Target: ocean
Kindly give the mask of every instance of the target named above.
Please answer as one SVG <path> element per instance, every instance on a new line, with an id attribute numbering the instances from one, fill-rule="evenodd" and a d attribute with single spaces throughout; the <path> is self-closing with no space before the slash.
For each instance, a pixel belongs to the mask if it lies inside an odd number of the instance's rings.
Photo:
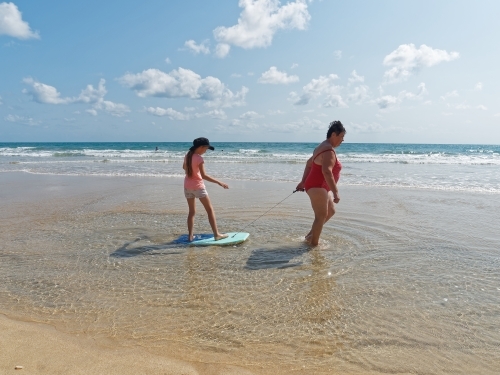
<path id="1" fill-rule="evenodd" d="M 336 150 L 343 167 L 339 183 L 340 198 L 334 217 L 325 224 L 318 247 L 310 248 L 303 240 L 314 218 L 306 192 L 292 193 L 316 144 L 302 143 L 214 143 L 215 151 L 205 153 L 206 172 L 230 185 L 228 190 L 206 182 L 221 232 L 249 231 L 250 238 L 239 246 L 196 248 L 186 242 L 187 205 L 184 197 L 182 159 L 190 143 L 2 143 L 0 147 L 0 311 L 11 319 L 49 324 L 66 333 L 92 339 L 95 343 L 115 350 L 140 348 L 153 354 L 211 366 L 211 370 L 188 373 L 247 374 L 386 374 L 497 375 L 500 368 L 500 198 L 500 145 L 343 144 Z M 198 202 L 194 235 L 211 233 L 204 210 Z"/>
<path id="2" fill-rule="evenodd" d="M 446 190 L 452 191 L 500 193 L 500 145 L 382 144 L 344 143 L 336 150 L 343 165 L 341 184 L 346 185 L 375 186 Z M 183 177 L 181 163 L 190 143 L 0 143 L 0 172 L 19 171 L 38 174 L 155 177 Z M 316 144 L 310 143 L 248 143 L 233 142 L 229 143 L 213 143 L 216 149 L 205 154 L 207 173 L 223 179 L 266 181 L 298 182 L 302 175 L 304 162 L 310 157 Z"/>

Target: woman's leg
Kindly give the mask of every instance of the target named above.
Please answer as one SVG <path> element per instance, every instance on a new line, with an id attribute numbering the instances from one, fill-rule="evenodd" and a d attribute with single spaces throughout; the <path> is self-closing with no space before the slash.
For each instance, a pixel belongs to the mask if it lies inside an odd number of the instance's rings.
<path id="1" fill-rule="evenodd" d="M 315 216 L 311 231 L 311 234 L 308 241 L 312 246 L 317 246 L 319 242 L 319 238 L 324 224 L 326 222 L 329 211 L 329 204 L 328 202 L 329 198 L 329 194 L 325 189 L 321 188 L 310 188 L 307 192 L 310 199 L 311 203 Z"/>
<path id="2" fill-rule="evenodd" d="M 327 214 L 324 221 L 324 225 L 335 213 L 335 209 L 333 199 L 333 194 L 330 190 L 328 193 L 328 205 Z M 312 233 L 312 228 L 307 235 L 305 237 L 306 240 L 310 240 L 308 239 L 310 238 Z"/>
<path id="3" fill-rule="evenodd" d="M 189 241 L 192 241 L 193 239 L 194 218 L 195 216 L 195 198 L 186 198 L 188 203 L 189 211 L 187 220 L 188 232 L 188 237 Z"/>
<path id="4" fill-rule="evenodd" d="M 211 204 L 210 200 L 208 196 L 201 198 L 200 197 L 200 201 L 203 205 L 207 213 L 210 225 L 212 229 L 214 236 L 215 240 L 220 240 L 220 239 L 228 237 L 228 235 L 219 233 L 218 230 L 216 220 L 215 213 Z"/>

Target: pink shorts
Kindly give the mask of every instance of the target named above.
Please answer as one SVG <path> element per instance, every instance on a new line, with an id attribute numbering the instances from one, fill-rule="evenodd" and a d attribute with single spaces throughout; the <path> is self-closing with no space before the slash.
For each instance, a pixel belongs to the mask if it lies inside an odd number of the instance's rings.
<path id="1" fill-rule="evenodd" d="M 188 199 L 199 198 L 204 198 L 208 196 L 208 194 L 205 188 L 199 189 L 188 189 L 184 188 L 185 197 Z"/>

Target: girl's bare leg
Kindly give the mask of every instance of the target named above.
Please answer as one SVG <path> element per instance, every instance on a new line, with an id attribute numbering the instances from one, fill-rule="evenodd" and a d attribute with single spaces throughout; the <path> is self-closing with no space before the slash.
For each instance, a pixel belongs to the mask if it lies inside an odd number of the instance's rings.
<path id="1" fill-rule="evenodd" d="M 219 240 L 228 237 L 228 235 L 219 233 L 217 226 L 216 220 L 215 213 L 211 204 L 209 197 L 207 196 L 208 197 L 200 198 L 200 201 L 203 205 L 207 213 L 210 225 L 212 229 L 214 236 L 215 240 Z"/>
<path id="2" fill-rule="evenodd" d="M 330 219 L 332 218 L 335 213 L 335 209 L 333 199 L 333 194 L 330 190 L 330 192 L 328 192 L 328 210 L 327 215 L 325 219 L 324 224 Z M 312 228 L 307 235 L 306 234 L 305 238 L 307 241 L 310 237 L 312 233 Z"/>
<path id="3" fill-rule="evenodd" d="M 310 199 L 311 203 L 315 216 L 310 235 L 308 241 L 312 246 L 317 246 L 319 242 L 319 238 L 321 234 L 322 229 L 327 217 L 328 213 L 328 206 L 329 194 L 325 189 L 321 188 L 312 188 L 307 191 L 307 193 Z"/>
<path id="4" fill-rule="evenodd" d="M 186 198 L 188 203 L 189 211 L 187 220 L 188 232 L 188 238 L 190 242 L 193 241 L 193 235 L 194 237 L 193 230 L 194 226 L 195 208 L 195 198 Z"/>

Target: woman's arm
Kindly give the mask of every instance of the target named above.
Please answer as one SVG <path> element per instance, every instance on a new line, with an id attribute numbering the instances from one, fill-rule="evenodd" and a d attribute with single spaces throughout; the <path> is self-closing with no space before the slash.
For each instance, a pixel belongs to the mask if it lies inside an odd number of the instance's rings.
<path id="1" fill-rule="evenodd" d="M 304 184 L 311 169 L 313 159 L 312 155 L 307 161 L 304 170 L 301 182 L 297 185 L 296 190 L 303 191 L 304 189 Z"/>
<path id="2" fill-rule="evenodd" d="M 228 185 L 222 182 L 221 182 L 214 178 L 210 176 L 205 173 L 204 164 L 205 163 L 200 163 L 199 166 L 200 173 L 203 179 L 213 183 L 215 183 L 219 185 L 225 189 L 229 189 Z"/>
<path id="3" fill-rule="evenodd" d="M 322 172 L 326 182 L 332 192 L 334 196 L 334 202 L 337 203 L 341 200 L 340 199 L 335 181 L 333 177 L 332 171 L 336 161 L 336 157 L 335 152 L 325 152 L 321 155 L 322 157 Z"/>

